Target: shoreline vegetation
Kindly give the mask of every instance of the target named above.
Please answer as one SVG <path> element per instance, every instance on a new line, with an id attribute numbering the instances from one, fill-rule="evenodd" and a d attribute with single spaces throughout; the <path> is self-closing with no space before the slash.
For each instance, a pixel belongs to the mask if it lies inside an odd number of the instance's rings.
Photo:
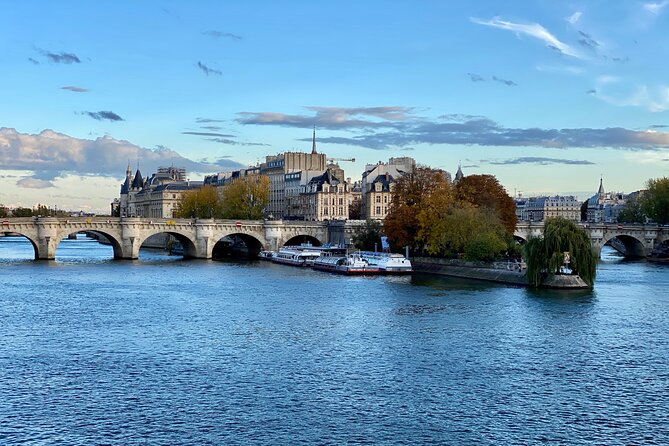
<path id="1" fill-rule="evenodd" d="M 596 273 L 596 256 L 593 252 L 587 233 L 573 222 L 560 217 L 546 219 L 543 234 L 528 240 L 522 244 L 513 237 L 517 222 L 515 202 L 493 175 L 473 175 L 457 178 L 453 182 L 444 171 L 421 166 L 397 179 L 388 214 L 384 220 L 382 230 L 394 252 L 409 251 L 411 259 L 418 259 L 416 270 L 535 287 L 586 288 L 593 286 Z M 362 231 L 369 233 L 375 232 L 369 223 Z M 369 240 L 361 234 L 355 240 Z M 500 268 L 494 267 L 500 260 L 504 265 Z M 468 262 L 479 262 L 477 267 Z"/>

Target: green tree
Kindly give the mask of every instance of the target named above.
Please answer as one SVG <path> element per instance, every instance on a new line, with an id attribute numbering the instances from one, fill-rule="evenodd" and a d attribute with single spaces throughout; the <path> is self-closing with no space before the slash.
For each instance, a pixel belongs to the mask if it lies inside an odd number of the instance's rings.
<path id="1" fill-rule="evenodd" d="M 632 198 L 627 200 L 625 207 L 618 216 L 617 221 L 621 223 L 646 223 L 646 216 L 643 210 L 641 200 L 638 198 Z"/>
<path id="2" fill-rule="evenodd" d="M 210 185 L 205 185 L 203 187 L 185 192 L 180 198 L 177 204 L 177 209 L 175 212 L 175 217 L 182 218 L 222 218 L 223 214 L 222 201 L 217 189 Z"/>
<path id="3" fill-rule="evenodd" d="M 467 202 L 496 214 L 509 233 L 513 234 L 517 223 L 516 206 L 512 197 L 508 195 L 505 189 L 493 175 L 469 175 L 461 179 L 455 186 L 455 194 L 457 200 Z"/>
<path id="4" fill-rule="evenodd" d="M 641 200 L 641 206 L 646 215 L 654 221 L 660 224 L 665 224 L 669 223 L 669 177 L 664 177 L 662 178 L 648 180 L 647 185 L 647 190 L 645 191 Z"/>
<path id="5" fill-rule="evenodd" d="M 362 219 L 363 214 L 362 211 L 362 201 L 360 197 L 355 197 L 349 207 L 349 220 L 357 220 Z"/>
<path id="6" fill-rule="evenodd" d="M 8 217 L 9 213 L 9 211 L 4 205 L 0 205 L 0 218 L 3 218 Z"/>
<path id="7" fill-rule="evenodd" d="M 463 252 L 468 260 L 488 260 L 507 250 L 506 231 L 498 218 L 493 214 L 466 202 L 458 202 L 450 205 L 447 211 L 433 217 L 437 213 L 432 209 L 426 209 L 420 216 L 421 226 L 420 237 L 424 241 L 428 254 L 446 257 L 456 257 Z"/>
<path id="8" fill-rule="evenodd" d="M 351 240 L 354 246 L 358 249 L 368 251 L 372 251 L 376 248 L 380 247 L 381 243 L 382 230 L 382 226 L 380 222 L 375 220 L 371 220 L 367 219 L 364 226 L 359 227 L 353 235 Z"/>
<path id="9" fill-rule="evenodd" d="M 580 211 L 580 215 L 581 221 L 587 221 L 588 217 L 588 201 L 590 200 L 586 200 L 581 204 Z"/>
<path id="10" fill-rule="evenodd" d="M 508 245 L 500 235 L 492 231 L 488 231 L 484 232 L 475 232 L 467 241 L 464 248 L 464 256 L 466 260 L 492 261 L 501 253 L 507 251 Z"/>
<path id="11" fill-rule="evenodd" d="M 30 208 L 22 207 L 18 207 L 12 210 L 12 215 L 15 217 L 28 217 L 33 216 L 33 210 Z"/>
<path id="12" fill-rule="evenodd" d="M 262 218 L 265 209 L 269 202 L 269 177 L 262 175 L 250 175 L 238 179 L 223 187 L 223 202 L 222 202 L 224 218 L 257 220 Z"/>
<path id="13" fill-rule="evenodd" d="M 527 277 L 530 284 L 538 286 L 542 283 L 546 275 L 556 274 L 565 262 L 565 253 L 569 254 L 569 266 L 573 274 L 578 274 L 589 286 L 593 286 L 596 274 L 597 258 L 592 248 L 590 239 L 586 231 L 579 227 L 572 221 L 559 217 L 557 218 L 550 218 L 545 221 L 543 236 L 529 239 L 524 246 L 523 252 L 527 268 Z"/>

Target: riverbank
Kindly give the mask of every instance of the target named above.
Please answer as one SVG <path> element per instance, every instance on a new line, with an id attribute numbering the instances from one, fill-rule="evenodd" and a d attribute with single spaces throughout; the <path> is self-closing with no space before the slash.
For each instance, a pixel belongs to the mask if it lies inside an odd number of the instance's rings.
<path id="1" fill-rule="evenodd" d="M 530 285 L 525 274 L 525 270 L 519 262 L 469 262 L 456 259 L 448 259 L 425 257 L 415 257 L 411 259 L 414 271 L 420 273 L 435 274 L 463 278 L 488 281 L 526 287 Z M 579 276 L 569 275 L 555 275 L 548 278 L 541 286 L 545 288 L 572 289 L 580 289 L 589 287 Z"/>

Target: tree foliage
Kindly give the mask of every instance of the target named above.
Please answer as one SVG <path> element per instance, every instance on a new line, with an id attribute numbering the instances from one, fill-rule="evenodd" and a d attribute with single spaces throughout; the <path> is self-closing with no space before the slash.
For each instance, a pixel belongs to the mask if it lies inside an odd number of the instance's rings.
<path id="1" fill-rule="evenodd" d="M 391 245 L 396 251 L 409 244 L 415 253 L 421 250 L 422 246 L 418 237 L 420 226 L 418 216 L 425 204 L 426 199 L 431 196 L 434 191 L 448 187 L 448 183 L 443 172 L 425 167 L 418 167 L 411 173 L 407 173 L 396 181 L 392 200 L 390 206 L 389 212 L 384 221 L 383 228 L 389 239 Z"/>
<path id="2" fill-rule="evenodd" d="M 349 220 L 358 220 L 362 219 L 362 201 L 360 197 L 356 196 L 353 200 L 349 206 Z"/>
<path id="3" fill-rule="evenodd" d="M 361 250 L 372 251 L 381 244 L 382 226 L 380 222 L 375 220 L 370 220 L 368 219 L 364 225 L 357 229 L 351 240 L 355 247 Z"/>
<path id="4" fill-rule="evenodd" d="M 621 223 L 646 223 L 646 215 L 642 207 L 642 201 L 638 198 L 632 198 L 627 200 L 625 207 L 618 215 L 617 221 Z"/>
<path id="5" fill-rule="evenodd" d="M 269 203 L 270 185 L 269 177 L 262 175 L 250 175 L 238 179 L 223 187 L 223 212 L 224 218 L 257 220 L 262 218 L 265 209 Z"/>
<path id="6" fill-rule="evenodd" d="M 512 234 L 515 229 L 517 221 L 515 201 L 512 199 L 494 175 L 469 175 L 458 181 L 455 187 L 456 200 L 465 201 L 497 215 L 507 230 Z"/>
<path id="7" fill-rule="evenodd" d="M 556 274 L 565 262 L 565 253 L 569 254 L 569 267 L 573 274 L 578 274 L 589 286 L 593 286 L 596 274 L 597 258 L 592 248 L 590 239 L 586 231 L 579 227 L 572 221 L 559 217 L 557 218 L 550 218 L 545 221 L 543 236 L 529 239 L 524 246 L 524 255 L 527 266 L 527 275 L 529 283 L 535 286 L 539 286 L 546 275 Z"/>
<path id="8" fill-rule="evenodd" d="M 645 191 L 641 200 L 641 205 L 643 210 L 649 218 L 660 224 L 669 224 L 669 177 L 665 177 L 661 178 L 648 180 L 647 185 L 647 190 Z"/>
<path id="9" fill-rule="evenodd" d="M 188 191 L 182 194 L 177 204 L 177 209 L 174 215 L 179 218 L 223 218 L 222 200 L 216 188 L 210 185 L 206 185 L 201 188 Z"/>

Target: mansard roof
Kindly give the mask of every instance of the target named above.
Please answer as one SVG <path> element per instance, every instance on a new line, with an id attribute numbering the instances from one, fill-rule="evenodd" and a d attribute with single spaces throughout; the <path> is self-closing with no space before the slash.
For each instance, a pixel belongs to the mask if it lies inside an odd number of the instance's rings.
<path id="1" fill-rule="evenodd" d="M 382 186 L 382 191 L 390 191 L 390 184 L 394 182 L 395 181 L 394 177 L 390 174 L 388 173 L 384 173 L 386 174 L 381 174 L 376 177 L 372 182 L 371 184 L 374 189 L 374 184 L 380 183 Z"/>

